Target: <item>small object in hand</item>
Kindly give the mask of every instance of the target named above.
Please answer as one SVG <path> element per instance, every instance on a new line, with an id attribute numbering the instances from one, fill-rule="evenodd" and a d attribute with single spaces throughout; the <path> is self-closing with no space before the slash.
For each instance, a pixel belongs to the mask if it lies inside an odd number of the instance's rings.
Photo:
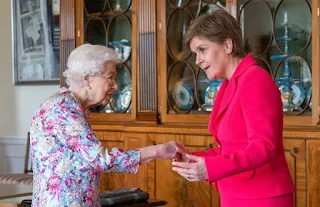
<path id="1" fill-rule="evenodd" d="M 182 157 L 181 153 L 177 152 L 176 151 L 175 158 L 173 159 L 178 160 L 180 160 Z"/>

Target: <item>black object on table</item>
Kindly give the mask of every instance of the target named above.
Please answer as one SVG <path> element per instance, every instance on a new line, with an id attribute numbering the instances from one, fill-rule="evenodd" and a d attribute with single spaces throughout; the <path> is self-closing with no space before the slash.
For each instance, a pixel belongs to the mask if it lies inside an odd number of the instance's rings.
<path id="1" fill-rule="evenodd" d="M 162 206 L 167 204 L 167 202 L 163 200 L 149 200 L 146 202 L 136 203 L 121 205 L 117 205 L 114 207 L 149 207 Z"/>
<path id="2" fill-rule="evenodd" d="M 100 200 L 100 203 L 102 207 L 110 207 L 120 205 L 138 203 L 145 202 L 149 199 L 149 195 L 147 192 L 143 192 L 140 188 L 121 188 L 123 189 L 118 189 L 109 191 L 101 192 L 99 196 Z"/>
<path id="3" fill-rule="evenodd" d="M 100 201 L 101 207 L 148 207 L 161 206 L 167 204 L 167 202 L 163 200 L 149 200 L 149 194 L 136 187 L 137 188 L 131 187 L 133 188 L 125 188 L 101 192 L 99 196 L 100 197 Z"/>
<path id="4" fill-rule="evenodd" d="M 23 200 L 21 203 L 20 207 L 31 207 L 32 201 L 33 200 L 25 199 L 27 200 Z"/>

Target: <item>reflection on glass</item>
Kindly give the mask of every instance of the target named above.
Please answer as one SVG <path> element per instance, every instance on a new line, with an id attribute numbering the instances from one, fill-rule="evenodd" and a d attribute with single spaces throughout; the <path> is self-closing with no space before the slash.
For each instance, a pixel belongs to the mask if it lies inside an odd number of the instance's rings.
<path id="1" fill-rule="evenodd" d="M 312 109 L 312 98 L 311 100 L 312 92 L 312 88 L 311 86 L 308 90 L 307 96 L 307 100 L 309 104 L 308 105 L 309 108 Z"/>
<path id="2" fill-rule="evenodd" d="M 243 33 L 245 47 L 246 53 L 251 53 L 256 56 L 263 56 L 263 58 L 267 58 L 266 49 L 267 51 L 268 47 L 272 40 L 272 13 L 267 3 L 263 1 L 253 1 L 251 4 L 251 2 L 242 7 L 242 9 L 239 15 L 240 19 L 240 22 Z M 263 18 L 251 18 L 254 16 L 260 16 L 263 15 Z"/>
<path id="3" fill-rule="evenodd" d="M 88 42 L 92 44 L 106 45 L 106 28 L 103 21 L 101 19 L 97 18 L 98 19 L 90 19 L 87 23 L 85 27 L 85 38 L 86 42 Z"/>
<path id="4" fill-rule="evenodd" d="M 84 1 L 85 5 L 85 9 L 89 14 L 100 13 L 103 11 L 106 5 L 106 1 L 108 0 L 86 0 Z"/>
<path id="5" fill-rule="evenodd" d="M 189 0 L 170 0 L 170 1 L 172 4 L 178 6 L 176 7 L 181 7 L 186 5 L 191 1 Z"/>
<path id="6" fill-rule="evenodd" d="M 292 2 L 284 1 L 279 5 L 278 10 L 275 16 L 275 29 L 276 40 L 281 50 L 286 54 L 293 54 L 300 53 L 307 45 L 310 39 L 311 35 L 311 11 L 309 6 L 307 2 L 303 0 L 294 3 Z M 298 13 L 303 14 L 303 16 L 295 15 Z"/>
<path id="7" fill-rule="evenodd" d="M 168 20 L 168 24 L 167 41 L 169 51 L 173 58 L 178 59 L 176 60 L 181 60 L 184 58 L 182 53 L 183 40 L 183 36 L 185 33 L 192 19 L 192 15 L 188 10 L 184 9 L 177 9 L 173 11 Z"/>
<path id="8" fill-rule="evenodd" d="M 205 14 L 209 14 L 220 8 L 224 8 L 223 6 L 219 6 L 215 4 L 209 4 L 207 5 L 206 5 L 201 9 L 199 14 L 197 14 L 197 16 Z"/>
<path id="9" fill-rule="evenodd" d="M 131 4 L 131 0 L 110 0 L 110 5 L 113 11 L 123 11 L 128 10 Z"/>
<path id="10" fill-rule="evenodd" d="M 114 49 L 118 54 L 119 58 L 122 62 L 125 62 L 129 57 L 131 53 L 131 26 L 130 21 L 126 16 L 122 15 L 114 18 L 111 22 L 109 32 L 109 41 L 108 45 Z"/>
<path id="11" fill-rule="evenodd" d="M 210 4 L 215 4 L 219 6 L 225 7 L 226 5 L 226 1 L 224 0 L 201 0 L 205 3 Z"/>

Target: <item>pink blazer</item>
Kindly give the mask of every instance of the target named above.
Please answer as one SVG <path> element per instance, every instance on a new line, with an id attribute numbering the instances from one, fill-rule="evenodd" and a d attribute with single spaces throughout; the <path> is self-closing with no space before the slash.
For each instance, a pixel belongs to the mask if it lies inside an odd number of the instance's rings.
<path id="1" fill-rule="evenodd" d="M 205 157 L 208 174 L 208 183 L 216 182 L 216 187 L 219 191 L 221 196 L 226 195 L 234 198 L 255 199 L 271 197 L 290 193 L 295 191 L 294 184 L 289 172 L 285 157 L 282 138 L 283 122 L 283 118 L 282 103 L 279 90 L 271 76 L 262 68 L 257 65 L 252 55 L 247 55 L 240 63 L 230 80 L 224 80 L 217 96 L 208 127 L 218 146 L 207 152 L 196 152 L 192 154 Z"/>

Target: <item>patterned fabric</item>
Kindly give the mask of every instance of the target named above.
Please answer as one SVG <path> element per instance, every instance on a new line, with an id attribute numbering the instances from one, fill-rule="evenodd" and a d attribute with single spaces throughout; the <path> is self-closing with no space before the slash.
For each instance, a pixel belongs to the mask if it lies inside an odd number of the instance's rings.
<path id="1" fill-rule="evenodd" d="M 0 183 L 5 184 L 15 184 L 28 185 L 32 185 L 33 183 L 33 175 L 31 174 L 10 174 L 6 175 L 0 175 Z"/>
<path id="2" fill-rule="evenodd" d="M 60 90 L 44 102 L 36 112 L 32 120 L 30 132 L 31 138 L 31 153 L 33 164 L 34 181 L 33 184 L 33 196 L 32 207 L 52 207 L 59 206 L 74 207 L 78 206 L 87 207 L 93 207 L 100 206 L 99 201 L 99 171 L 109 172 L 132 173 L 136 173 L 139 167 L 140 155 L 139 150 L 124 151 L 115 147 L 110 151 L 102 146 L 94 134 L 89 123 L 88 111 L 84 111 L 81 105 L 73 93 L 65 88 L 61 88 Z"/>

